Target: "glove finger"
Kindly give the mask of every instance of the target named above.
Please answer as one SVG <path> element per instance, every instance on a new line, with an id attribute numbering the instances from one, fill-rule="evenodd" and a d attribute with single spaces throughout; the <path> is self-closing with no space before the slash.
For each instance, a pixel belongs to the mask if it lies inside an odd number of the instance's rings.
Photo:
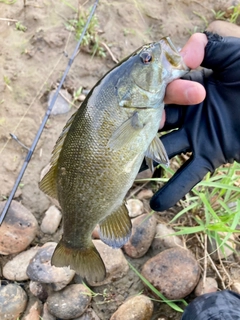
<path id="1" fill-rule="evenodd" d="M 190 158 L 174 175 L 163 187 L 156 192 L 150 201 L 150 205 L 153 210 L 158 211 L 163 211 L 173 206 L 191 190 L 198 182 L 202 180 L 205 175 L 210 171 L 211 171 L 211 167 L 209 163 L 205 160 L 200 158 L 196 159 Z"/>
<path id="2" fill-rule="evenodd" d="M 184 129 L 178 129 L 180 130 L 175 130 L 160 137 L 163 144 L 170 159 L 176 155 L 180 154 L 181 153 L 186 153 L 187 151 L 191 151 L 190 144 L 186 133 Z"/>

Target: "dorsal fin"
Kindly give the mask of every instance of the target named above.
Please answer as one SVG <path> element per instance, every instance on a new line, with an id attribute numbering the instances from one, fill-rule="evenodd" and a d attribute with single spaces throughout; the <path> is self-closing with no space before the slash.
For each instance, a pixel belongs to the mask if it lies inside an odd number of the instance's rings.
<path id="1" fill-rule="evenodd" d="M 68 132 L 71 125 L 75 116 L 76 112 L 70 117 L 70 118 L 67 122 L 62 131 L 56 143 L 52 152 L 52 156 L 50 162 L 50 168 L 48 172 L 46 173 L 42 179 L 39 184 L 40 189 L 49 196 L 54 198 L 58 200 L 57 193 L 57 165 L 60 153 L 62 149 L 63 144 Z"/>

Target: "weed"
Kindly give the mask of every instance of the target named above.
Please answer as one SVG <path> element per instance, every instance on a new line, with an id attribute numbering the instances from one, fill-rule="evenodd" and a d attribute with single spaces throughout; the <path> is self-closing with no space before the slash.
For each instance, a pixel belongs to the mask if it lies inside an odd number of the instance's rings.
<path id="1" fill-rule="evenodd" d="M 99 34 L 99 25 L 97 17 L 94 15 L 83 38 L 82 42 L 82 46 L 86 49 L 85 50 L 94 56 L 95 54 L 101 57 L 105 57 L 106 55 L 98 34 Z M 78 18 L 79 19 L 75 19 L 69 20 L 66 26 L 67 29 L 75 32 L 76 36 L 77 41 L 80 37 L 85 26 L 91 9 L 88 11 L 82 9 L 79 13 Z"/>
<path id="2" fill-rule="evenodd" d="M 238 18 L 240 14 L 240 4 L 233 6 L 231 6 L 224 11 L 218 10 L 220 11 L 211 10 L 213 13 L 215 17 L 215 19 L 220 20 L 224 20 L 229 22 L 232 23 L 236 24 Z"/>
<path id="3" fill-rule="evenodd" d="M 19 21 L 15 23 L 16 30 L 24 32 L 27 30 L 27 27 L 23 25 L 20 21 Z"/>
<path id="4" fill-rule="evenodd" d="M 13 4 L 18 0 L 0 0 L 0 2 L 2 2 L 6 4 L 10 4 L 9 5 Z"/>
<path id="5" fill-rule="evenodd" d="M 88 295 L 92 297 L 93 298 L 99 297 L 99 296 L 103 298 L 103 301 L 96 304 L 101 304 L 110 302 L 114 301 L 114 296 L 110 291 L 109 293 L 107 288 L 104 289 L 102 293 L 97 293 L 92 290 L 83 282 L 82 283 L 88 290 L 90 292 L 85 294 Z"/>
<path id="6" fill-rule="evenodd" d="M 12 91 L 12 87 L 10 86 L 11 82 L 11 81 L 8 76 L 3 76 L 3 79 L 6 87 L 11 91 Z"/>

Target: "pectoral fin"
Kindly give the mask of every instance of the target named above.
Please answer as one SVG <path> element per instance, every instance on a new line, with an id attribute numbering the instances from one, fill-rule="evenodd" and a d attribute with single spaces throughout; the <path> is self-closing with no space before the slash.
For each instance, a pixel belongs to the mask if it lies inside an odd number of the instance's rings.
<path id="1" fill-rule="evenodd" d="M 128 211 L 124 203 L 123 205 L 110 215 L 100 222 L 99 226 L 100 228 L 100 237 L 103 242 L 110 246 L 114 248 L 119 248 L 123 246 L 128 240 L 131 234 L 131 230 L 132 226 L 130 218 L 128 214 Z"/>
<path id="2" fill-rule="evenodd" d="M 135 112 L 132 116 L 121 125 L 112 135 L 108 143 L 109 147 L 114 150 L 118 150 L 124 146 L 124 145 L 128 144 L 139 134 L 139 130 L 143 128 L 144 124 L 139 121 L 138 112 Z"/>
<path id="3" fill-rule="evenodd" d="M 169 165 L 169 161 L 168 156 L 166 152 L 165 148 L 157 134 L 154 139 L 153 139 L 146 152 L 145 153 L 145 159 L 147 164 L 151 171 L 155 170 L 154 169 L 153 162 L 154 161 L 160 164 L 164 164 L 168 166 Z"/>

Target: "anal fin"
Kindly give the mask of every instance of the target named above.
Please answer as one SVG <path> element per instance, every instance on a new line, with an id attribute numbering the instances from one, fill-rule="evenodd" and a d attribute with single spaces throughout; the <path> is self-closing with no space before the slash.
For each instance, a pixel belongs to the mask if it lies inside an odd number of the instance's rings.
<path id="1" fill-rule="evenodd" d="M 145 153 L 145 159 L 147 164 L 151 171 L 154 171 L 153 161 L 154 161 L 160 164 L 164 164 L 168 166 L 169 165 L 169 161 L 168 156 L 166 152 L 165 148 L 158 135 L 156 135 L 149 146 L 146 152 Z"/>
<path id="2" fill-rule="evenodd" d="M 128 240 L 129 239 L 131 234 L 132 225 L 128 212 L 127 208 L 124 203 L 123 205 L 110 215 L 100 222 L 99 226 L 100 228 L 100 237 L 103 242 L 110 246 L 114 248 L 119 248 L 123 246 Z"/>

